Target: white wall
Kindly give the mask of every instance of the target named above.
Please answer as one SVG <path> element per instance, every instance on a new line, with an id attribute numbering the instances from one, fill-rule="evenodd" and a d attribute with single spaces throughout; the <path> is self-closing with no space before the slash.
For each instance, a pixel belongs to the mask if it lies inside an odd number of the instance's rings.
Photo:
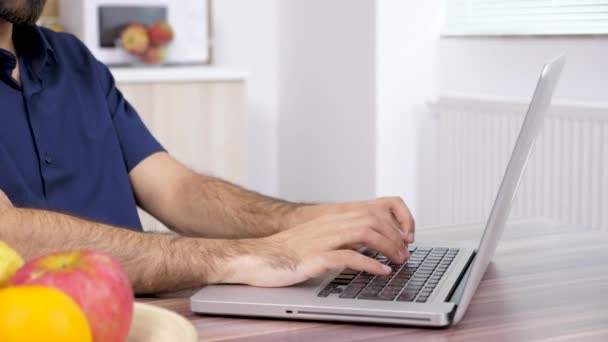
<path id="1" fill-rule="evenodd" d="M 378 95 L 377 110 L 377 192 L 379 196 L 398 195 L 404 198 L 419 223 L 425 224 L 425 218 L 432 214 L 433 208 L 426 203 L 425 198 L 436 189 L 433 182 L 422 182 L 423 179 L 434 179 L 434 139 L 431 119 L 425 104 L 429 100 L 437 97 L 438 81 L 438 42 L 440 23 L 440 10 L 435 2 L 429 1 L 378 0 L 377 5 L 377 78 L 376 82 Z"/>
<path id="2" fill-rule="evenodd" d="M 214 9 L 215 63 L 220 66 L 243 67 L 250 71 L 247 99 L 249 166 L 249 187 L 267 194 L 274 195 L 278 194 L 278 165 L 277 161 L 278 151 L 277 145 L 278 141 L 277 131 L 278 123 L 278 18 L 278 0 L 221 0 L 213 1 Z"/>
<path id="3" fill-rule="evenodd" d="M 585 102 L 608 102 L 608 64 L 605 59 L 608 54 L 608 37 L 518 37 L 502 38 L 445 38 L 441 40 L 441 76 L 440 83 L 441 91 L 445 93 L 450 92 L 499 96 L 531 97 L 539 73 L 543 63 L 554 56 L 563 53 L 567 54 L 567 63 L 555 95 L 555 101 L 563 100 Z"/>
<path id="4" fill-rule="evenodd" d="M 280 0 L 280 21 L 279 150 L 280 195 L 289 199 L 303 201 L 342 201 L 372 198 L 375 193 L 375 29 L 374 1 L 362 0 Z"/>

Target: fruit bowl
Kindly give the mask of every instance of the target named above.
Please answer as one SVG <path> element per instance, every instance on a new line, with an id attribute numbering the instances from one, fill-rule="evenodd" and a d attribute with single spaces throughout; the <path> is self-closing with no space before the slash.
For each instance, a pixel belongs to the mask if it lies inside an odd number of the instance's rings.
<path id="1" fill-rule="evenodd" d="M 133 319 L 127 340 L 127 342 L 168 342 L 172 341 L 189 342 L 197 342 L 198 338 L 197 333 L 191 323 L 181 316 L 171 311 L 158 307 L 141 303 L 135 303 Z"/>

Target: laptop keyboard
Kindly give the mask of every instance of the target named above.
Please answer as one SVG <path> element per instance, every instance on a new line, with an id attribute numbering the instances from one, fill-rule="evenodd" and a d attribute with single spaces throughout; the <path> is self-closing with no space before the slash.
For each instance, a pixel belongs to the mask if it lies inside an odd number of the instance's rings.
<path id="1" fill-rule="evenodd" d="M 426 302 L 458 253 L 458 249 L 418 247 L 410 251 L 412 256 L 403 264 L 395 264 L 382 254 L 368 249 L 361 253 L 393 268 L 391 274 L 387 276 L 376 276 L 370 273 L 347 269 L 335 277 L 317 296 L 322 297 L 327 297 L 331 294 L 339 294 L 339 298 L 356 299 L 413 302 Z"/>

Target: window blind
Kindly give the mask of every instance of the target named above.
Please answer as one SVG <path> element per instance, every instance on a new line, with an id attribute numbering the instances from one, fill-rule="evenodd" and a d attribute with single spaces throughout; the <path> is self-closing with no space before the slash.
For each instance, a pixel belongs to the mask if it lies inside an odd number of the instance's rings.
<path id="1" fill-rule="evenodd" d="M 608 34 L 608 0 L 445 0 L 445 23 L 443 31 L 444 35 L 560 35 L 595 34 Z"/>

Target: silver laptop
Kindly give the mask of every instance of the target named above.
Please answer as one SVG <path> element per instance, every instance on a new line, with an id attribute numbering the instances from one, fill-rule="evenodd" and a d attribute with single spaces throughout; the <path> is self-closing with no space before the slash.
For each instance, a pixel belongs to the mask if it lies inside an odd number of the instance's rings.
<path id="1" fill-rule="evenodd" d="M 364 248 L 361 253 L 391 266 L 394 270 L 390 276 L 383 277 L 348 269 L 326 275 L 294 286 L 282 288 L 262 288 L 240 285 L 219 285 L 207 286 L 191 297 L 191 311 L 204 314 L 313 320 L 322 320 L 440 327 L 458 323 L 462 319 L 494 253 L 508 217 L 513 199 L 535 141 L 540 130 L 566 58 L 561 56 L 545 65 L 543 69 L 504 176 L 480 242 L 471 244 L 426 242 L 416 246 L 409 246 L 411 257 L 403 264 L 393 264 L 386 256 Z"/>

